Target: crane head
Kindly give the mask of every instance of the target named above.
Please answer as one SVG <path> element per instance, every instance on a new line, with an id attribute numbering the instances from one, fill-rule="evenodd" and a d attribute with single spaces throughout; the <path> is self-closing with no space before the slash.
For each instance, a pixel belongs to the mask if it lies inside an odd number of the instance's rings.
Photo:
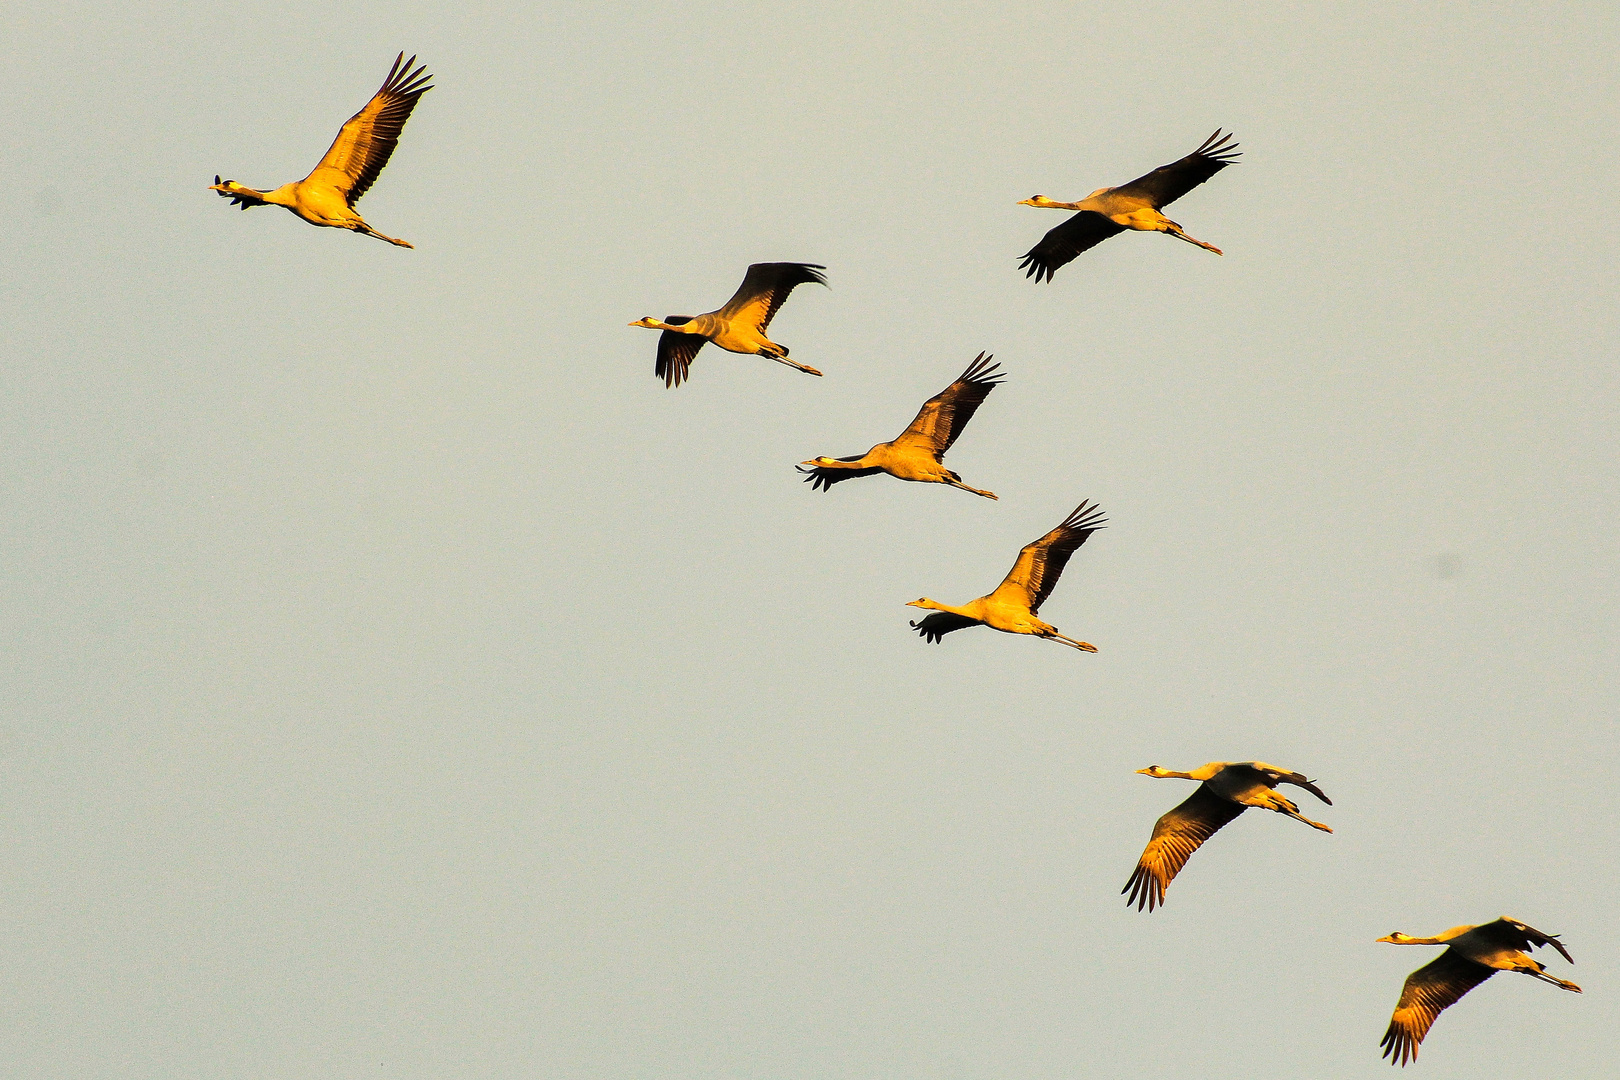
<path id="1" fill-rule="evenodd" d="M 661 329 L 663 324 L 658 320 L 653 317 L 649 316 L 627 324 L 632 327 L 641 327 L 655 329 Z"/>
<path id="2" fill-rule="evenodd" d="M 1375 943 L 1387 943 L 1398 944 L 1415 943 L 1416 940 L 1405 934 L 1400 932 L 1395 932 L 1375 940 Z"/>
<path id="3" fill-rule="evenodd" d="M 800 463 L 801 465 L 812 466 L 828 466 L 836 464 L 835 460 L 829 457 L 824 456 L 820 456 Z"/>
<path id="4" fill-rule="evenodd" d="M 925 608 L 937 609 L 941 606 L 936 602 L 926 596 L 915 601 L 909 602 L 904 606 L 911 606 Z"/>
<path id="5" fill-rule="evenodd" d="M 1036 194 L 1025 200 L 1020 201 L 1017 205 L 1027 205 L 1035 207 L 1049 207 L 1053 205 L 1052 200 L 1045 196 L 1040 194 Z"/>

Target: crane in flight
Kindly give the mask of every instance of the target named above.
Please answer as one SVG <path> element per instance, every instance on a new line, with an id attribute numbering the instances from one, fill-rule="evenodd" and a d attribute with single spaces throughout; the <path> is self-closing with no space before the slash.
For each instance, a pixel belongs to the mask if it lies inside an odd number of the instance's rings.
<path id="1" fill-rule="evenodd" d="M 1026 277 L 1050 281 L 1057 270 L 1085 251 L 1124 230 L 1164 232 L 1221 256 L 1220 249 L 1187 235 L 1180 225 L 1161 214 L 1161 210 L 1235 161 L 1240 154 L 1230 135 L 1218 130 L 1194 152 L 1123 185 L 1098 189 L 1079 202 L 1057 202 L 1039 194 L 1018 204 L 1078 212 L 1048 232 L 1023 258 L 1018 268 L 1026 270 Z"/>
<path id="2" fill-rule="evenodd" d="M 666 388 L 678 386 L 689 377 L 690 363 L 706 341 L 730 352 L 761 355 L 811 375 L 821 376 L 823 372 L 788 358 L 788 348 L 771 341 L 765 334 L 771 320 L 797 285 L 808 283 L 826 284 L 823 265 L 784 262 L 751 264 L 740 287 L 721 309 L 696 316 L 669 315 L 663 321 L 647 316 L 628 325 L 661 330 L 655 364 L 655 376 L 663 378 Z"/>
<path id="3" fill-rule="evenodd" d="M 1274 789 L 1282 782 L 1301 787 L 1331 806 L 1331 801 L 1307 776 L 1262 762 L 1210 762 L 1190 772 L 1176 772 L 1153 765 L 1137 772 L 1157 778 L 1177 778 L 1203 781 L 1190 797 L 1160 817 L 1132 875 L 1121 892 L 1130 892 L 1126 905 L 1136 904 L 1138 911 L 1164 905 L 1165 890 L 1190 857 L 1212 835 L 1252 806 L 1288 815 L 1322 831 L 1333 832 L 1328 826 L 1304 817 L 1293 802 Z"/>
<path id="4" fill-rule="evenodd" d="M 424 65 L 412 69 L 417 57 L 405 61 L 401 51 L 385 81 L 366 106 L 344 124 L 326 154 L 306 178 L 268 191 L 259 191 L 217 176 L 211 188 L 243 209 L 263 205 L 280 205 L 312 225 L 346 229 L 411 249 L 412 243 L 376 232 L 354 208 L 389 161 L 405 123 L 421 95 L 432 88 Z"/>
<path id="5" fill-rule="evenodd" d="M 1572 964 L 1574 959 L 1556 935 L 1547 935 L 1521 922 L 1504 916 L 1488 924 L 1456 926 L 1430 938 L 1411 937 L 1397 931 L 1376 941 L 1400 945 L 1447 945 L 1446 951 L 1408 976 L 1390 1023 L 1380 1044 L 1389 1063 L 1403 1066 L 1417 1057 L 1418 1047 L 1440 1013 L 1498 971 L 1516 971 L 1573 992 L 1582 992 L 1577 984 L 1546 974 L 1544 966 L 1527 954 L 1530 948 L 1550 946 Z"/>
<path id="6" fill-rule="evenodd" d="M 824 456 L 801 462 L 798 468 L 815 490 L 830 490 L 835 483 L 882 472 L 906 481 L 944 483 L 993 500 L 998 498 L 994 493 L 965 485 L 958 474 L 942 465 L 943 456 L 1003 375 L 990 356 L 981 352 L 960 377 L 938 394 L 926 401 L 910 425 L 892 441 L 875 445 L 866 454 L 836 459 Z"/>
<path id="7" fill-rule="evenodd" d="M 1069 558 L 1105 521 L 1096 505 L 1084 502 L 1054 528 L 1039 539 L 1022 548 L 1014 566 L 1000 585 L 991 593 L 960 606 L 951 606 L 924 597 L 905 605 L 932 610 L 936 613 L 910 624 L 929 643 L 939 643 L 945 634 L 980 624 L 1007 633 L 1024 634 L 1059 642 L 1086 652 L 1096 653 L 1094 645 L 1064 636 L 1055 627 L 1037 618 L 1038 612 L 1056 584 Z"/>

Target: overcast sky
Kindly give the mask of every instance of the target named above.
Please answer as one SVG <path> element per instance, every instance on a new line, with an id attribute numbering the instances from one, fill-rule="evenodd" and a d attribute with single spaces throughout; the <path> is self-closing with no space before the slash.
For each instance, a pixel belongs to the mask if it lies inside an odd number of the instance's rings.
<path id="1" fill-rule="evenodd" d="M 963 1080 L 1389 1077 L 1377 1046 L 1406 975 L 1435 953 L 1373 942 L 1509 915 L 1565 938 L 1578 964 L 1540 957 L 1584 995 L 1504 974 L 1440 1017 L 1411 1076 L 1598 1077 L 1620 1053 L 1616 700 L 1620 700 L 1615 176 L 1620 18 L 1612 5 L 1177 4 L 1083 5 L 294 3 L 272 5 L 60 3 L 8 11 L 0 52 L 9 139 L 0 163 L 1 386 L 0 1036 L 9 1076 L 80 1080 L 579 1078 L 583 1080 Z M 411 252 L 208 192 L 215 173 L 264 189 L 303 177 L 402 50 L 418 53 L 436 78 L 361 212 Z M 1335 804 L 1301 806 L 1334 834 L 1256 811 L 1201 849 L 1151 916 L 1118 896 L 1155 821 L 1193 787 L 1132 772 L 1264 759 L 1315 777 Z M 1160 235 L 1120 235 L 1036 285 L 1015 264 L 1060 215 L 1015 204 L 1036 192 L 1071 200 L 1187 154 L 1218 126 L 1235 131 L 1245 156 L 1170 211 L 1223 259 Z M 975 628 L 927 646 L 906 627 L 912 598 L 969 601 L 1084 498 L 1111 519 L 1075 557 L 1041 614 L 1097 655 Z M 947 461 L 1001 501 L 874 476 L 815 494 L 791 466 L 890 439 L 982 349 L 1008 371 Z M 656 335 L 627 322 L 719 307 L 756 260 L 825 263 L 831 287 L 797 290 L 770 330 L 825 379 L 706 347 L 677 391 L 652 376 Z"/>

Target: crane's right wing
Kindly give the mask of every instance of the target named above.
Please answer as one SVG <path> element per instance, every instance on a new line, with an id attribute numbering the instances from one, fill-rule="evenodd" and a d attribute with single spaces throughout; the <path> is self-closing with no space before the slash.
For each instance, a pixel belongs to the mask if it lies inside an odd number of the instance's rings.
<path id="1" fill-rule="evenodd" d="M 663 378 L 666 388 L 677 386 L 687 379 L 690 363 L 707 340 L 704 336 L 665 330 L 660 333 L 655 364 L 655 377 Z M 690 321 L 692 317 L 671 315 L 662 321 L 671 325 L 682 325 Z"/>
<path id="2" fill-rule="evenodd" d="M 752 325 L 763 335 L 774 315 L 797 285 L 808 283 L 827 284 L 822 265 L 787 263 L 750 264 L 743 283 L 717 314 Z"/>
<path id="3" fill-rule="evenodd" d="M 401 51 L 383 84 L 366 106 L 345 123 L 321 161 L 304 181 L 328 183 L 344 194 L 350 208 L 364 195 L 391 157 L 403 127 L 421 95 L 431 88 L 424 64 L 411 71 L 416 56 L 405 62 Z"/>
<path id="4" fill-rule="evenodd" d="M 1241 154 L 1230 135 L 1217 130 L 1194 152 L 1175 162 L 1161 167 L 1113 190 L 1115 194 L 1147 198 L 1155 207 L 1163 208 L 1236 161 Z"/>
<path id="5" fill-rule="evenodd" d="M 1332 805 L 1332 801 L 1316 786 L 1314 781 L 1297 772 L 1281 769 L 1271 766 L 1274 771 L 1270 774 L 1276 783 L 1285 783 L 1305 789 L 1327 805 Z"/>
<path id="6" fill-rule="evenodd" d="M 1193 853 L 1215 832 L 1244 812 L 1245 806 L 1220 797 L 1210 790 L 1207 783 L 1202 783 L 1189 798 L 1160 817 L 1131 877 L 1121 892 L 1130 892 L 1126 905 L 1136 904 L 1139 911 L 1145 907 L 1148 911 L 1163 905 L 1165 890 Z"/>
<path id="7" fill-rule="evenodd" d="M 960 377 L 944 390 L 927 401 L 907 429 L 894 440 L 895 444 L 920 446 L 930 451 L 937 461 L 941 459 L 990 392 L 997 386 L 1004 373 L 998 372 L 999 364 L 989 363 L 994 358 L 981 352 Z"/>
<path id="8" fill-rule="evenodd" d="M 1084 502 L 1062 522 L 1043 537 L 1022 548 L 1013 568 L 990 597 L 1024 604 L 1035 615 L 1050 594 L 1073 552 L 1083 545 L 1091 533 L 1104 527 L 1102 513 L 1094 504 Z"/>
<path id="9" fill-rule="evenodd" d="M 1485 937 L 1500 946 L 1525 952 L 1532 947 L 1551 946 L 1563 956 L 1566 961 L 1573 963 L 1573 958 L 1556 935 L 1549 935 L 1510 918 L 1504 917 L 1490 923 L 1479 926 L 1473 931 L 1476 936 Z"/>
<path id="10" fill-rule="evenodd" d="M 1453 949 L 1448 948 L 1438 958 L 1409 974 L 1390 1023 L 1380 1044 L 1392 1064 L 1404 1065 L 1417 1057 L 1419 1045 L 1441 1011 L 1453 1004 L 1473 988 L 1493 975 L 1494 969 L 1464 958 Z"/>
<path id="11" fill-rule="evenodd" d="M 1126 229 L 1103 215 L 1090 211 L 1080 211 L 1046 233 L 1042 239 L 1023 256 L 1018 268 L 1026 270 L 1026 276 L 1050 282 L 1056 271 L 1082 253 Z"/>
<path id="12" fill-rule="evenodd" d="M 939 643 L 944 635 L 958 630 L 978 625 L 978 621 L 950 612 L 934 612 L 920 621 L 909 623 L 928 643 Z"/>

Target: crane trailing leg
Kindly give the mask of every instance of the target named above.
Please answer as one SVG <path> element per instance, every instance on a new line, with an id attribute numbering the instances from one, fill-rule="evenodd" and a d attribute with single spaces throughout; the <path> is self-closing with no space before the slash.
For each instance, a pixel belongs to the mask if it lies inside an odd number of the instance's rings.
<path id="1" fill-rule="evenodd" d="M 792 368 L 811 375 L 823 376 L 822 372 L 812 367 L 795 362 L 788 358 L 788 348 L 773 343 L 768 343 L 768 347 L 761 350 L 760 354 Z"/>
<path id="2" fill-rule="evenodd" d="M 992 492 L 971 487 L 962 482 L 957 474 L 951 473 L 946 482 L 952 486 L 965 490 L 980 496 L 999 501 L 997 496 Z"/>
<path id="3" fill-rule="evenodd" d="M 1069 638 L 1059 633 L 1054 630 L 1047 636 L 1050 640 L 1054 640 L 1068 645 L 1082 651 L 1093 653 L 1098 651 L 1095 646 Z"/>
<path id="4" fill-rule="evenodd" d="M 1191 244 L 1212 252 L 1218 255 L 1223 255 L 1222 251 L 1215 246 L 1192 237 L 1184 232 L 1178 224 L 1167 220 L 1165 223 L 1167 227 L 1164 231 L 1175 237 Z"/>
<path id="5" fill-rule="evenodd" d="M 414 249 L 414 245 L 401 239 L 390 237 L 375 230 L 362 221 L 358 221 L 351 227 L 356 231 L 399 246 Z"/>

